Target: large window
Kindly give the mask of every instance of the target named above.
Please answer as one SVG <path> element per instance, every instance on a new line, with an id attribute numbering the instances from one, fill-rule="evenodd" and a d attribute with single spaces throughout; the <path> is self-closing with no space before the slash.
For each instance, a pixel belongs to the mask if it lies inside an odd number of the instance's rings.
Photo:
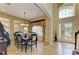
<path id="1" fill-rule="evenodd" d="M 14 32 L 20 31 L 21 30 L 20 27 L 20 22 L 15 20 L 14 23 Z"/>
<path id="2" fill-rule="evenodd" d="M 26 26 L 21 26 L 21 22 L 16 20 L 14 22 L 14 32 L 20 31 L 26 33 L 28 33 L 28 27 Z"/>
<path id="3" fill-rule="evenodd" d="M 9 34 L 10 32 L 9 27 L 10 23 L 9 19 L 1 18 L 0 17 L 0 21 L 3 25 L 5 29 Z"/>
<path id="4" fill-rule="evenodd" d="M 59 8 L 59 18 L 64 18 L 68 17 L 75 16 L 75 8 L 74 4 L 63 4 L 65 5 L 61 5 Z"/>
<path id="5" fill-rule="evenodd" d="M 28 33 L 28 27 L 26 27 L 28 26 L 24 27 L 24 33 Z"/>
<path id="6" fill-rule="evenodd" d="M 43 36 L 43 31 L 41 26 L 35 26 L 32 28 L 32 32 L 36 32 L 38 36 Z"/>

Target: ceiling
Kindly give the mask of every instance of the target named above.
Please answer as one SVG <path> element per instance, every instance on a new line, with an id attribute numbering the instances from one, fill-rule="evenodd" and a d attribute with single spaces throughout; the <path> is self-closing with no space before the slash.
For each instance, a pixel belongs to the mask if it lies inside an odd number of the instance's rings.
<path id="1" fill-rule="evenodd" d="M 45 3 L 45 4 L 42 5 L 40 2 L 41 6 L 38 5 L 40 4 L 30 3 L 0 3 L 0 12 L 1 12 L 15 16 L 22 18 L 24 18 L 28 20 L 32 20 L 37 19 L 38 21 L 37 17 L 38 18 L 42 16 L 43 16 L 47 15 L 45 13 L 46 11 L 42 9 L 42 8 L 44 7 L 42 6 L 46 4 L 47 6 L 45 7 L 43 8 L 45 8 L 50 4 Z M 58 3 L 58 7 L 62 5 L 64 3 Z M 24 12 L 26 12 L 25 16 L 24 17 Z M 47 9 L 49 9 L 48 7 Z"/>
<path id="2" fill-rule="evenodd" d="M 34 19 L 37 17 L 43 16 L 44 15 L 42 11 L 33 3 L 9 3 L 11 4 L 7 3 L 0 3 L 0 12 L 6 13 L 11 15 L 19 17 L 24 18 L 29 20 Z M 25 17 L 24 16 L 24 12 L 26 12 Z"/>

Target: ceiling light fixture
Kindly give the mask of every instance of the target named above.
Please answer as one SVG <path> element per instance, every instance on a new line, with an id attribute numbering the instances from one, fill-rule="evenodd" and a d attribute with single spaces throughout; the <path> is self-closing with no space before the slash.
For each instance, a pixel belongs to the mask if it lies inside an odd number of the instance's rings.
<path id="1" fill-rule="evenodd" d="M 28 26 L 28 24 L 24 22 L 26 21 L 24 21 L 25 19 L 26 12 L 24 12 L 24 16 L 23 23 L 20 25 L 24 27 Z"/>

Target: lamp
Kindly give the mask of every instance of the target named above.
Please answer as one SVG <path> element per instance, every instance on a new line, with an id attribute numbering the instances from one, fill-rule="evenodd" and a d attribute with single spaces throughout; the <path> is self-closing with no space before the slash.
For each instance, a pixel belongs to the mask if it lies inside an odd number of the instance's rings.
<path id="1" fill-rule="evenodd" d="M 23 23 L 20 25 L 24 27 L 28 26 L 28 23 L 27 25 L 23 19 Z M 24 17 L 25 19 L 26 12 L 24 12 Z"/>

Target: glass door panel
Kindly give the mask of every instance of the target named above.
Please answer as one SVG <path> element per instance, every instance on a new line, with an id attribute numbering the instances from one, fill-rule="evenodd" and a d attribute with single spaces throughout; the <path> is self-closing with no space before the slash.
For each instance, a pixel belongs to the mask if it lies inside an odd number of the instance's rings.
<path id="1" fill-rule="evenodd" d="M 72 23 L 61 23 L 63 24 L 59 24 L 59 41 L 70 42 L 72 42 Z"/>

